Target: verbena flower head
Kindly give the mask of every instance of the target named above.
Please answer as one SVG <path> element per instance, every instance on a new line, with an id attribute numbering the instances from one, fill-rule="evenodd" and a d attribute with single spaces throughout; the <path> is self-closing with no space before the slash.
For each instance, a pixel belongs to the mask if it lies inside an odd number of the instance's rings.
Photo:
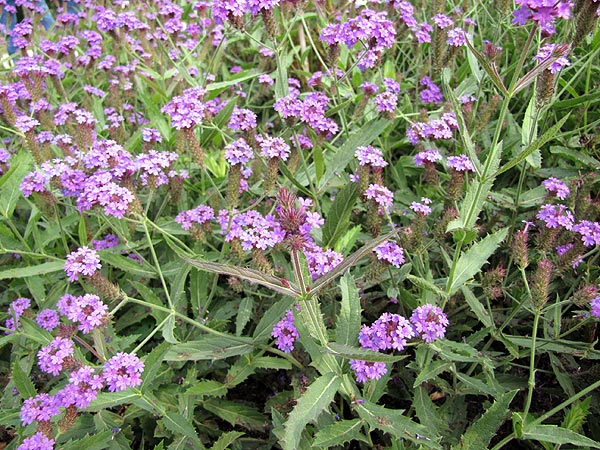
<path id="1" fill-rule="evenodd" d="M 475 167 L 474 165 L 467 155 L 462 154 L 458 156 L 451 156 L 447 158 L 447 163 L 450 168 L 458 172 L 475 172 Z"/>
<path id="2" fill-rule="evenodd" d="M 279 223 L 276 221 L 274 216 L 270 214 L 263 216 L 256 211 L 251 210 L 241 214 L 237 214 L 233 216 L 231 226 L 227 233 L 227 218 L 220 221 L 222 230 L 222 233 L 226 233 L 225 241 L 229 242 L 235 239 L 239 239 L 244 250 L 250 250 L 253 248 L 264 250 L 271 248 L 284 240 L 286 234 Z"/>
<path id="3" fill-rule="evenodd" d="M 94 250 L 104 250 L 112 248 L 119 244 L 119 239 L 117 235 L 113 234 L 107 234 L 103 239 L 99 240 L 92 240 L 92 246 Z"/>
<path id="4" fill-rule="evenodd" d="M 400 267 L 405 261 L 403 250 L 399 245 L 394 242 L 386 241 L 374 248 L 377 258 L 382 261 L 385 261 L 392 265 L 396 267 Z"/>
<path id="5" fill-rule="evenodd" d="M 379 380 L 381 377 L 387 373 L 387 368 L 385 362 L 375 362 L 360 360 L 355 360 L 351 359 L 349 362 L 352 369 L 355 373 L 357 382 L 366 382 L 375 379 Z"/>
<path id="6" fill-rule="evenodd" d="M 355 152 L 355 156 L 359 161 L 359 165 L 367 165 L 373 167 L 385 167 L 389 164 L 383 159 L 383 152 L 379 149 L 369 145 L 369 146 L 359 146 Z"/>
<path id="7" fill-rule="evenodd" d="M 591 313 L 594 317 L 599 318 L 600 318 L 600 296 L 591 300 L 590 304 L 591 308 Z"/>
<path id="8" fill-rule="evenodd" d="M 257 127 L 257 117 L 255 113 L 250 110 L 246 109 L 239 108 L 235 106 L 229 121 L 228 126 L 231 129 L 237 131 L 248 131 Z"/>
<path id="9" fill-rule="evenodd" d="M 421 101 L 425 104 L 436 103 L 440 103 L 444 100 L 440 89 L 427 75 L 420 80 L 419 85 L 426 87 L 420 93 L 420 97 Z"/>
<path id="10" fill-rule="evenodd" d="M 102 267 L 100 263 L 100 258 L 96 251 L 85 246 L 83 246 L 76 251 L 71 253 L 67 256 L 67 260 L 64 267 L 66 273 L 70 282 L 78 281 L 79 275 L 91 276 Z"/>
<path id="11" fill-rule="evenodd" d="M 512 23 L 518 25 L 525 25 L 528 20 L 534 20 L 546 34 L 555 34 L 554 23 L 557 18 L 568 19 L 571 17 L 571 9 L 574 2 L 566 1 L 544 0 L 516 0 L 515 4 L 521 6 L 513 12 L 514 16 Z"/>
<path id="12" fill-rule="evenodd" d="M 207 110 L 207 106 L 203 103 L 201 99 L 207 91 L 201 87 L 185 89 L 182 96 L 176 96 L 160 110 L 171 117 L 172 126 L 177 129 L 188 129 L 203 123 Z"/>
<path id="13" fill-rule="evenodd" d="M 442 156 L 438 149 L 427 149 L 416 154 L 413 159 L 415 166 L 421 166 L 428 163 L 434 163 L 442 160 Z"/>
<path id="14" fill-rule="evenodd" d="M 79 408 L 87 408 L 91 402 L 97 398 L 97 394 L 104 386 L 104 380 L 91 366 L 84 366 L 71 373 L 69 380 L 70 383 L 57 393 L 57 398 L 61 401 L 61 406 L 66 407 L 73 405 Z"/>
<path id="15" fill-rule="evenodd" d="M 17 449 L 18 450 L 53 450 L 55 441 L 54 439 L 48 439 L 42 432 L 37 432 L 32 436 L 24 439 Z"/>
<path id="16" fill-rule="evenodd" d="M 583 220 L 573 226 L 572 230 L 580 234 L 583 244 L 588 247 L 596 245 L 600 245 L 600 223 Z"/>
<path id="17" fill-rule="evenodd" d="M 91 294 L 87 294 L 80 297 L 76 297 L 76 301 L 72 305 L 68 312 L 67 317 L 74 322 L 79 324 L 77 328 L 85 334 L 89 333 L 93 329 L 102 326 L 107 316 L 108 306 L 102 302 L 98 296 Z"/>
<path id="18" fill-rule="evenodd" d="M 30 299 L 26 298 L 19 298 L 11 303 L 7 311 L 10 317 L 5 321 L 5 327 L 11 330 L 16 330 L 19 326 L 19 320 L 25 311 L 25 310 L 29 308 L 31 303 Z"/>
<path id="19" fill-rule="evenodd" d="M 279 349 L 289 354 L 294 348 L 294 343 L 300 337 L 294 323 L 294 317 L 291 310 L 287 310 L 283 319 L 278 322 L 274 327 L 271 335 L 276 339 L 276 344 Z"/>
<path id="20" fill-rule="evenodd" d="M 377 338 L 377 346 L 379 350 L 387 350 L 394 349 L 400 351 L 405 348 L 408 339 L 414 338 L 414 332 L 410 322 L 405 318 L 397 314 L 385 313 L 371 325 L 372 332 Z"/>
<path id="21" fill-rule="evenodd" d="M 558 198 L 562 200 L 566 199 L 570 193 L 570 190 L 564 182 L 554 177 L 550 177 L 549 179 L 543 181 L 542 184 L 548 192 L 552 193 Z"/>
<path id="22" fill-rule="evenodd" d="M 430 343 L 439 338 L 443 338 L 445 334 L 449 322 L 445 313 L 443 313 L 440 307 L 429 304 L 426 304 L 415 309 L 410 319 L 416 334 L 420 336 L 426 342 Z"/>
<path id="23" fill-rule="evenodd" d="M 430 214 L 432 210 L 428 205 L 432 203 L 432 200 L 428 198 L 422 196 L 420 204 L 419 202 L 412 202 L 409 208 L 418 214 L 422 214 L 422 215 L 426 216 Z"/>
<path id="24" fill-rule="evenodd" d="M 469 37 L 470 37 L 468 33 L 460 27 L 456 27 L 456 28 L 449 30 L 447 36 L 448 34 L 447 42 L 450 46 L 457 47 L 465 46 Z"/>
<path id="25" fill-rule="evenodd" d="M 379 205 L 381 209 L 387 211 L 393 206 L 393 202 L 394 196 L 392 192 L 386 187 L 378 184 L 370 184 L 366 190 L 365 195 L 367 199 L 372 200 Z"/>
<path id="26" fill-rule="evenodd" d="M 178 172 L 172 169 L 173 165 L 178 158 L 178 156 L 175 152 L 149 150 L 147 153 L 141 153 L 136 156 L 135 160 L 136 166 L 142 185 L 156 187 L 168 184 L 170 179 L 179 174 Z"/>
<path id="27" fill-rule="evenodd" d="M 191 230 L 195 225 L 200 225 L 204 224 L 208 222 L 214 218 L 214 211 L 211 207 L 204 205 L 200 205 L 195 208 L 190 210 L 182 211 L 176 216 L 175 221 L 180 224 L 183 229 L 187 231 Z"/>
<path id="28" fill-rule="evenodd" d="M 37 354 L 38 358 L 38 365 L 42 371 L 57 376 L 63 368 L 66 359 L 74 354 L 74 346 L 72 340 L 56 336 L 50 344 L 40 349 Z"/>
<path id="29" fill-rule="evenodd" d="M 574 223 L 574 219 L 573 215 L 565 205 L 559 205 L 547 204 L 542 206 L 536 217 L 544 222 L 547 228 L 554 228 L 563 227 L 568 230 L 572 230 Z"/>
<path id="30" fill-rule="evenodd" d="M 51 331 L 59 325 L 59 316 L 57 311 L 53 309 L 45 309 L 38 313 L 36 319 L 36 323 L 42 328 L 46 330 Z"/>
<path id="31" fill-rule="evenodd" d="M 241 165 L 245 164 L 249 161 L 254 158 L 254 153 L 253 149 L 249 146 L 244 138 L 240 138 L 227 145 L 225 148 L 225 158 L 232 166 L 237 164 Z"/>
<path id="32" fill-rule="evenodd" d="M 260 149 L 260 155 L 268 159 L 277 158 L 283 161 L 287 160 L 290 154 L 290 149 L 289 145 L 285 142 L 283 138 L 279 137 L 272 137 L 268 135 L 257 136 L 257 141 L 259 145 Z"/>
<path id="33" fill-rule="evenodd" d="M 59 406 L 56 398 L 45 393 L 41 393 L 24 401 L 20 414 L 22 424 L 27 425 L 34 422 L 49 421 L 54 416 L 60 414 Z"/>
<path id="34" fill-rule="evenodd" d="M 134 387 L 139 386 L 142 382 L 141 378 L 144 368 L 144 363 L 134 354 L 129 354 L 121 352 L 111 358 L 104 364 L 102 377 L 108 388 L 108 390 L 112 392 L 125 390 L 129 387 Z"/>
<path id="35" fill-rule="evenodd" d="M 329 249 L 325 250 L 313 243 L 308 243 L 303 250 L 307 260 L 309 271 L 313 280 L 315 280 L 333 269 L 343 261 L 343 256 L 333 250 Z"/>

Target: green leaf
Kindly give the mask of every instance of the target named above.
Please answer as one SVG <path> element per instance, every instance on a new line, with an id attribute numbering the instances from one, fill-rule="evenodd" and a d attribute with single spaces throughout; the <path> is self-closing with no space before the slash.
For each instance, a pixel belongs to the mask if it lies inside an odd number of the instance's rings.
<path id="1" fill-rule="evenodd" d="M 348 230 L 341 236 L 337 240 L 334 246 L 334 250 L 339 253 L 341 253 L 344 257 L 347 256 L 350 251 L 353 247 L 357 240 L 361 232 L 361 225 L 356 225 Z"/>
<path id="2" fill-rule="evenodd" d="M 160 368 L 162 362 L 166 353 L 170 347 L 169 343 L 163 342 L 152 350 L 144 360 L 144 371 L 142 375 L 142 384 L 140 388 L 143 392 L 144 391 L 150 388 Z"/>
<path id="3" fill-rule="evenodd" d="M 505 95 L 508 95 L 508 91 L 503 82 L 494 63 L 489 64 L 491 63 L 486 57 L 473 47 L 472 43 L 467 38 L 466 43 L 469 49 L 486 72 L 498 90 Z"/>
<path id="4" fill-rule="evenodd" d="M 169 410 L 162 418 L 162 422 L 167 429 L 174 433 L 175 437 L 185 436 L 197 445 L 202 446 L 201 442 L 197 435 L 197 433 L 191 422 L 184 416 L 178 413 Z"/>
<path id="5" fill-rule="evenodd" d="M 335 342 L 329 342 L 321 351 L 324 353 L 328 353 L 348 359 L 354 359 L 368 361 L 392 363 L 406 358 L 406 355 L 402 355 L 386 354 L 358 347 L 355 347 Z"/>
<path id="6" fill-rule="evenodd" d="M 469 306 L 471 310 L 482 323 L 485 327 L 490 328 L 494 328 L 494 324 L 492 319 L 481 302 L 476 298 L 472 291 L 468 286 L 464 285 L 461 289 L 466 301 Z"/>
<path id="7" fill-rule="evenodd" d="M 373 119 L 351 135 L 348 139 L 333 155 L 326 163 L 327 170 L 321 179 L 318 187 L 320 191 L 328 184 L 330 180 L 338 174 L 343 172 L 354 156 L 355 150 L 360 146 L 368 145 L 380 135 L 390 124 L 389 120 L 381 119 Z"/>
<path id="8" fill-rule="evenodd" d="M 521 142 L 524 147 L 530 145 L 531 141 L 537 139 L 538 129 L 537 115 L 538 111 L 536 107 L 536 97 L 532 96 L 530 100 L 524 116 L 521 135 Z M 525 158 L 528 164 L 535 169 L 539 169 L 541 166 L 541 153 L 539 149 L 537 149 Z"/>
<path id="9" fill-rule="evenodd" d="M 233 426 L 239 425 L 249 429 L 264 431 L 265 427 L 268 423 L 265 416 L 260 413 L 257 409 L 243 404 L 227 400 L 221 400 L 211 399 L 203 402 L 202 405 L 205 409 L 216 415 Z"/>
<path id="10" fill-rule="evenodd" d="M 271 338 L 271 333 L 275 324 L 281 320 L 286 310 L 290 309 L 294 303 L 293 299 L 287 297 L 281 299 L 270 307 L 262 316 L 254 332 L 253 338 L 254 342 L 263 342 Z"/>
<path id="11" fill-rule="evenodd" d="M 548 442 L 556 444 L 568 444 L 573 446 L 597 448 L 600 448 L 600 443 L 573 431 L 554 425 L 536 425 L 534 426 L 525 426 L 522 438 L 529 440 L 534 440 L 542 442 Z"/>
<path id="12" fill-rule="evenodd" d="M 15 361 L 12 366 L 12 378 L 15 385 L 21 398 L 26 399 L 36 396 L 37 392 L 34 385 L 30 379 L 28 374 L 23 370 L 19 362 L 20 361 Z"/>
<path id="13" fill-rule="evenodd" d="M 206 261 L 194 260 L 184 256 L 183 259 L 191 265 L 205 271 L 221 274 L 231 275 L 248 281 L 262 285 L 274 291 L 297 299 L 299 295 L 299 289 L 297 289 L 293 283 L 287 281 L 267 274 L 254 269 L 246 268 L 220 263 Z"/>
<path id="14" fill-rule="evenodd" d="M 204 397 L 220 397 L 224 396 L 227 392 L 227 387 L 223 384 L 219 382 L 212 380 L 201 380 L 196 384 L 189 388 L 186 392 L 186 394 L 197 395 Z"/>
<path id="15" fill-rule="evenodd" d="M 454 364 L 450 362 L 439 360 L 433 361 L 426 365 L 420 372 L 413 384 L 413 388 L 417 388 L 421 384 L 436 377 L 438 375 L 446 371 L 450 370 Z"/>
<path id="16" fill-rule="evenodd" d="M 443 298 L 447 297 L 447 294 L 433 283 L 432 282 L 421 277 L 418 277 L 411 274 L 406 274 L 406 278 L 419 288 L 433 293 L 434 294 Z"/>
<path id="17" fill-rule="evenodd" d="M 110 266 L 118 268 L 124 272 L 146 278 L 152 278 L 156 277 L 156 273 L 153 267 L 145 261 L 141 266 L 138 262 L 124 256 L 107 250 L 99 252 L 100 257 L 103 264 L 107 263 Z"/>
<path id="18" fill-rule="evenodd" d="M 316 433 L 312 446 L 315 447 L 325 447 L 340 446 L 353 440 L 356 440 L 368 443 L 361 431 L 364 422 L 360 419 L 353 419 L 351 420 L 341 420 L 325 427 Z"/>
<path id="19" fill-rule="evenodd" d="M 474 377 L 468 376 L 464 374 L 460 373 L 456 373 L 456 378 L 462 382 L 458 390 L 462 392 L 466 391 L 465 387 L 474 391 L 475 393 L 489 395 L 494 397 L 500 394 L 496 388 L 485 383 L 479 379 Z"/>
<path id="20" fill-rule="evenodd" d="M 27 277 L 55 272 L 64 270 L 64 261 L 51 261 L 40 264 L 31 266 L 21 267 L 0 271 L 0 280 L 5 279 L 23 278 Z"/>
<path id="21" fill-rule="evenodd" d="M 475 275 L 487 261 L 507 235 L 508 228 L 503 228 L 474 244 L 465 252 L 460 256 L 451 278 L 448 279 L 448 284 L 446 290 L 449 295 L 453 294 Z"/>
<path id="22" fill-rule="evenodd" d="M 223 433 L 216 442 L 211 446 L 212 450 L 227 450 L 231 444 L 235 442 L 239 438 L 245 434 L 245 433 L 237 431 L 228 431 L 230 432 Z"/>
<path id="23" fill-rule="evenodd" d="M 352 276 L 349 272 L 340 278 L 340 288 L 342 296 L 340 310 L 339 314 L 336 321 L 336 339 L 339 344 L 350 345 L 355 343 L 361 326 L 361 310 L 359 293 Z"/>
<path id="24" fill-rule="evenodd" d="M 357 183 L 349 183 L 336 194 L 335 200 L 331 206 L 327 215 L 323 229 L 323 238 L 324 248 L 330 248 L 334 246 L 341 235 L 347 231 L 350 224 L 349 218 L 358 197 L 359 189 Z"/>
<path id="25" fill-rule="evenodd" d="M 289 95 L 288 79 L 287 66 L 281 62 L 285 55 L 281 55 L 281 52 L 276 52 L 276 60 L 277 74 L 275 82 L 275 91 L 276 99 L 280 99 Z"/>
<path id="26" fill-rule="evenodd" d="M 582 401 L 578 402 L 572 405 L 566 413 L 561 425 L 562 428 L 565 428 L 575 432 L 580 432 L 582 428 L 586 421 L 587 416 L 590 414 L 591 402 L 591 397 L 587 397 Z"/>
<path id="27" fill-rule="evenodd" d="M 163 322 L 161 329 L 163 338 L 165 339 L 165 341 L 171 344 L 178 344 L 179 340 L 174 335 L 176 324 L 177 326 L 175 315 L 171 314 Z"/>
<path id="28" fill-rule="evenodd" d="M 254 301 L 251 297 L 246 297 L 240 302 L 236 319 L 236 335 L 239 336 L 241 335 L 245 327 L 251 318 L 252 318 Z"/>
<path id="29" fill-rule="evenodd" d="M 292 368 L 291 364 L 288 360 L 278 357 L 261 356 L 255 359 L 254 364 L 256 368 L 270 369 L 281 370 L 288 370 Z"/>
<path id="30" fill-rule="evenodd" d="M 210 335 L 198 340 L 190 341 L 171 346 L 164 359 L 168 361 L 209 360 L 223 359 L 228 357 L 242 355 L 251 352 L 254 348 L 251 338 L 230 336 L 218 336 Z"/>
<path id="31" fill-rule="evenodd" d="M 452 362 L 476 362 L 491 370 L 494 368 L 490 358 L 481 354 L 477 349 L 466 343 L 462 342 L 457 342 L 446 339 L 431 342 L 429 345 L 431 349 L 439 353 L 441 358 Z"/>
<path id="32" fill-rule="evenodd" d="M 390 434 L 398 439 L 409 439 L 416 444 L 429 448 L 441 449 L 440 445 L 432 439 L 434 437 L 429 429 L 423 425 L 418 424 L 402 414 L 404 410 L 396 410 L 385 408 L 365 400 L 364 402 L 355 406 L 355 408 L 361 418 L 363 419 L 373 428 L 379 429 Z"/>
<path id="33" fill-rule="evenodd" d="M 514 158 L 502 166 L 494 175 L 495 177 L 502 173 L 503 173 L 519 164 L 524 160 L 532 153 L 546 144 L 557 136 L 561 128 L 569 117 L 571 115 L 566 113 L 555 125 L 550 128 L 536 140 L 530 144 L 520 152 L 518 156 Z"/>
<path id="34" fill-rule="evenodd" d="M 98 432 L 91 435 L 87 435 L 82 438 L 74 440 L 70 440 L 60 448 L 66 450 L 79 450 L 83 449 L 88 450 L 101 450 L 110 447 L 113 436 L 112 431 L 106 430 L 107 431 Z"/>
<path id="35" fill-rule="evenodd" d="M 320 146 L 316 146 L 313 151 L 313 157 L 315 169 L 315 174 L 316 182 L 318 185 L 320 180 L 323 175 L 325 169 L 325 165 L 323 156 L 323 152 Z"/>
<path id="36" fill-rule="evenodd" d="M 332 401 L 341 383 L 341 378 L 331 371 L 315 380 L 298 400 L 295 406 L 284 425 L 284 437 L 281 443 L 283 450 L 294 450 L 298 448 L 301 434 L 304 429 L 309 422 L 318 418 L 322 411 L 326 409 Z"/>
<path id="37" fill-rule="evenodd" d="M 10 158 L 10 168 L 6 174 L 0 178 L 0 211 L 3 216 L 7 218 L 12 218 L 17 202 L 24 197 L 20 190 L 20 186 L 24 178 L 31 169 L 32 165 L 31 158 L 27 152 L 22 151 Z"/>
<path id="38" fill-rule="evenodd" d="M 206 86 L 207 91 L 211 92 L 214 91 L 222 90 L 229 87 L 241 82 L 246 81 L 258 77 L 260 73 L 252 71 L 248 73 L 242 72 L 236 74 L 237 76 L 229 80 L 220 82 L 215 82 L 210 84 Z M 286 82 L 287 84 L 287 77 Z"/>
<path id="39" fill-rule="evenodd" d="M 442 419 L 438 411 L 438 407 L 433 403 L 427 391 L 424 386 L 420 385 L 416 388 L 413 402 L 413 406 L 420 423 L 432 431 L 432 438 L 437 437 L 441 431 L 445 431 L 448 427 L 447 423 Z"/>
<path id="40" fill-rule="evenodd" d="M 108 408 L 125 404 L 129 404 L 142 397 L 142 394 L 138 391 L 128 389 L 124 391 L 112 392 L 100 392 L 95 400 L 91 402 L 90 406 L 88 406 L 87 411 L 97 411 Z"/>
<path id="41" fill-rule="evenodd" d="M 487 408 L 486 412 L 470 426 L 461 438 L 461 445 L 456 445 L 451 448 L 454 450 L 483 450 L 487 449 L 492 438 L 495 436 L 498 429 L 502 424 L 510 411 L 509 407 L 511 402 L 518 390 L 514 390 L 500 395 L 491 406 Z"/>

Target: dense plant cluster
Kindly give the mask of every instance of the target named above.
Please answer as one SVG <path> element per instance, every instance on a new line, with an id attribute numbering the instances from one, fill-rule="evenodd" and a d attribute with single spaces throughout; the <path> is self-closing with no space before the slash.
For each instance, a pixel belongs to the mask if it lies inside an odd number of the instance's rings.
<path id="1" fill-rule="evenodd" d="M 599 413 L 596 329 L 600 313 L 598 251 L 600 236 L 597 82 L 600 35 L 596 30 L 600 2 L 592 0 L 475 3 L 401 1 L 305 2 L 296 0 L 116 1 L 72 0 L 50 10 L 41 2 L 3 2 L 0 22 L 6 46 L 0 83 L 0 253 L 2 385 L 0 435 L 10 449 L 139 448 L 454 448 L 508 448 L 512 445 L 600 447 L 600 429 L 592 418 Z"/>

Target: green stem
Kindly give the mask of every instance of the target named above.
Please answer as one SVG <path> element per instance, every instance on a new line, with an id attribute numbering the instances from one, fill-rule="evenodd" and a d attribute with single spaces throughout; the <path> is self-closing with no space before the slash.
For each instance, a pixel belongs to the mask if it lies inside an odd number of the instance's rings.
<path id="1" fill-rule="evenodd" d="M 163 276 L 158 257 L 154 248 L 150 234 L 147 225 L 147 219 L 145 215 L 141 221 L 149 246 L 149 249 L 152 255 L 154 262 L 155 267 L 161 281 L 169 307 L 169 311 L 174 309 L 172 301 L 169 292 L 166 281 Z"/>
<path id="2" fill-rule="evenodd" d="M 534 389 L 535 385 L 535 359 L 536 347 L 537 333 L 539 324 L 539 320 L 541 315 L 541 310 L 536 307 L 534 314 L 534 322 L 533 326 L 531 342 L 530 365 L 529 369 L 528 392 L 524 409 L 523 417 L 526 424 L 527 418 L 531 404 Z"/>

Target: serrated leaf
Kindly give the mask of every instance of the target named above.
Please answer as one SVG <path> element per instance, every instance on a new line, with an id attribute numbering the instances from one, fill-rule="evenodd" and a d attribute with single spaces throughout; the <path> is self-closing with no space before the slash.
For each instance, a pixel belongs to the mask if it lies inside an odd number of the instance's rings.
<path id="1" fill-rule="evenodd" d="M 335 342 L 330 342 L 320 350 L 324 353 L 328 353 L 348 359 L 354 359 L 368 361 L 392 363 L 406 358 L 406 355 L 402 355 L 386 354 L 367 349 L 342 344 Z"/>
<path id="2" fill-rule="evenodd" d="M 556 444 L 568 444 L 573 446 L 597 448 L 600 448 L 600 443 L 573 431 L 554 425 L 536 425 L 534 426 L 526 426 L 522 437 L 523 439 L 532 440 L 543 442 L 548 442 Z"/>
<path id="3" fill-rule="evenodd" d="M 281 299 L 270 307 L 262 316 L 254 332 L 253 339 L 257 343 L 265 341 L 271 338 L 271 335 L 274 325 L 281 320 L 286 310 L 290 309 L 294 303 L 293 299 L 287 297 Z"/>
<path id="4" fill-rule="evenodd" d="M 462 286 L 461 290 L 465 298 L 466 303 L 468 304 L 471 310 L 482 323 L 486 327 L 491 328 L 495 327 L 492 319 L 481 302 L 477 299 L 471 290 L 468 286 Z"/>
<path id="5" fill-rule="evenodd" d="M 141 393 L 130 389 L 125 391 L 111 392 L 100 392 L 95 400 L 91 402 L 90 406 L 88 406 L 87 411 L 97 411 L 108 408 L 125 404 L 128 404 L 133 402 L 141 397 Z"/>
<path id="6" fill-rule="evenodd" d="M 476 349 L 467 343 L 451 341 L 447 339 L 443 339 L 430 343 L 429 345 L 431 349 L 439 353 L 441 358 L 452 362 L 476 362 L 492 370 L 493 370 L 493 365 L 488 357 L 483 355 Z"/>
<path id="7" fill-rule="evenodd" d="M 238 312 L 236 318 L 236 335 L 239 336 L 241 335 L 245 327 L 251 318 L 252 318 L 254 301 L 251 297 L 246 297 L 242 299 L 238 308 Z"/>
<path id="8" fill-rule="evenodd" d="M 237 76 L 229 80 L 220 82 L 214 82 L 207 85 L 206 88 L 209 92 L 221 90 L 245 81 L 258 77 L 261 74 L 253 71 L 249 73 L 243 73 L 237 74 Z"/>
<path id="9" fill-rule="evenodd" d="M 336 174 L 342 173 L 353 158 L 357 147 L 367 145 L 377 138 L 390 124 L 388 120 L 382 119 L 374 119 L 364 125 L 358 130 L 354 132 L 342 146 L 333 153 L 331 158 L 326 163 L 327 169 L 319 184 L 319 190 L 322 190 Z"/>
<path id="10" fill-rule="evenodd" d="M 171 346 L 164 359 L 168 361 L 207 360 L 223 359 L 228 357 L 242 355 L 250 352 L 254 350 L 251 339 L 245 337 L 225 336 L 218 336 L 210 335 L 198 340 L 191 341 Z"/>
<path id="11" fill-rule="evenodd" d="M 197 445 L 202 445 L 195 429 L 191 422 L 184 416 L 178 413 L 169 410 L 162 418 L 162 422 L 167 429 L 174 433 L 174 437 L 185 436 Z"/>
<path id="12" fill-rule="evenodd" d="M 86 435 L 85 437 L 75 440 L 70 440 L 65 444 L 61 448 L 65 450 L 79 450 L 83 449 L 88 450 L 100 450 L 110 447 L 113 436 L 113 432 L 107 430 L 90 435 Z"/>
<path id="13" fill-rule="evenodd" d="M 142 375 L 142 384 L 140 388 L 143 391 L 149 389 L 153 382 L 159 370 L 164 357 L 170 346 L 167 342 L 163 342 L 152 350 L 144 360 L 144 371 Z"/>
<path id="14" fill-rule="evenodd" d="M 418 277 L 411 274 L 407 274 L 405 278 L 410 281 L 416 286 L 423 290 L 426 290 L 435 294 L 443 298 L 447 297 L 447 294 L 443 290 L 439 288 L 432 282 L 421 277 Z"/>
<path id="15" fill-rule="evenodd" d="M 202 405 L 205 409 L 216 415 L 233 426 L 240 425 L 246 428 L 256 430 L 263 430 L 268 423 L 265 416 L 256 409 L 247 405 L 227 400 L 217 400 L 211 399 L 203 402 Z"/>
<path id="16" fill-rule="evenodd" d="M 254 366 L 257 368 L 267 369 L 284 370 L 288 370 L 292 368 L 290 361 L 279 357 L 262 356 L 254 360 Z"/>
<path id="17" fill-rule="evenodd" d="M 20 190 L 20 186 L 23 179 L 31 169 L 32 165 L 31 158 L 26 151 L 22 151 L 10 158 L 10 167 L 7 173 L 0 177 L 0 212 L 4 217 L 8 218 L 12 217 L 17 203 L 23 196 Z"/>
<path id="18" fill-rule="evenodd" d="M 467 430 L 461 438 L 461 445 L 456 445 L 451 448 L 454 450 L 483 450 L 487 449 L 491 440 L 496 434 L 497 429 L 501 426 L 510 411 L 509 407 L 511 402 L 518 390 L 513 390 L 499 396 L 480 418 L 475 421 Z"/>
<path id="19" fill-rule="evenodd" d="M 194 395 L 198 395 L 202 397 L 221 397 L 227 393 L 227 387 L 223 384 L 219 382 L 212 380 L 201 380 L 186 391 L 186 394 Z"/>
<path id="20" fill-rule="evenodd" d="M 336 340 L 339 344 L 350 345 L 355 343 L 361 326 L 361 315 L 360 298 L 358 293 L 358 289 L 355 285 L 354 279 L 349 272 L 341 277 L 340 282 L 340 288 L 342 296 L 339 314 L 336 321 Z"/>
<path id="21" fill-rule="evenodd" d="M 475 275 L 487 261 L 507 235 L 508 228 L 503 228 L 474 244 L 465 252 L 460 256 L 455 268 L 452 278 L 448 278 L 448 284 L 446 290 L 449 295 L 454 294 L 461 286 Z"/>
<path id="22" fill-rule="evenodd" d="M 575 432 L 580 432 L 582 428 L 586 421 L 587 416 L 590 414 L 591 401 L 591 397 L 587 397 L 582 401 L 578 402 L 572 405 L 567 412 L 560 426 Z"/>
<path id="23" fill-rule="evenodd" d="M 355 406 L 355 408 L 361 418 L 363 419 L 373 428 L 379 429 L 390 434 L 398 439 L 409 439 L 416 444 L 421 445 L 428 448 L 441 449 L 440 445 L 432 439 L 433 435 L 429 429 L 423 425 L 418 424 L 402 414 L 404 410 L 395 410 L 379 406 L 366 400 L 364 402 Z"/>
<path id="24" fill-rule="evenodd" d="M 330 248 L 334 246 L 341 235 L 346 232 L 350 223 L 349 220 L 352 210 L 358 197 L 359 189 L 357 183 L 349 183 L 336 194 L 336 197 L 328 212 L 323 229 L 323 238 L 324 248 Z"/>
<path id="25" fill-rule="evenodd" d="M 184 256 L 183 259 L 191 265 L 198 268 L 209 272 L 234 276 L 242 279 L 262 285 L 276 292 L 295 298 L 299 298 L 299 289 L 292 283 L 259 271 L 254 269 L 246 268 L 225 264 L 213 262 L 194 260 Z"/>
<path id="26" fill-rule="evenodd" d="M 316 433 L 312 445 L 314 447 L 329 447 L 342 445 L 353 440 L 357 440 L 367 443 L 366 439 L 361 432 L 363 424 L 362 419 L 353 419 L 351 420 L 342 420 L 327 426 Z"/>
<path id="27" fill-rule="evenodd" d="M 25 267 L 19 267 L 2 271 L 0 271 L 0 280 L 5 279 L 9 279 L 22 278 L 50 273 L 64 270 L 64 261 L 52 261 Z"/>
<path id="28" fill-rule="evenodd" d="M 179 340 L 175 337 L 174 332 L 176 325 L 176 320 L 174 315 L 170 315 L 165 319 L 161 328 L 163 339 L 164 337 L 165 341 L 171 344 L 178 344 Z"/>
<path id="29" fill-rule="evenodd" d="M 493 396 L 499 395 L 499 393 L 495 387 L 491 386 L 476 378 L 460 373 L 456 373 L 457 379 L 461 381 L 463 386 L 458 389 L 463 392 L 465 386 L 473 390 L 477 393 Z"/>
<path id="30" fill-rule="evenodd" d="M 538 123 L 537 116 L 538 110 L 536 107 L 536 99 L 533 95 L 530 100 L 523 119 L 521 134 L 521 142 L 524 147 L 529 145 L 534 140 L 537 138 L 538 128 Z M 535 169 L 539 169 L 541 166 L 541 154 L 539 149 L 538 149 L 527 156 L 526 160 L 529 165 Z"/>
<path id="31" fill-rule="evenodd" d="M 222 434 L 219 438 L 213 445 L 211 448 L 213 450 L 225 450 L 234 442 L 246 433 L 235 431 L 230 431 Z"/>
<path id="32" fill-rule="evenodd" d="M 12 365 L 12 379 L 16 387 L 21 398 L 26 399 L 36 396 L 37 392 L 33 383 L 30 379 L 28 374 L 25 373 L 17 360 Z"/>
<path id="33" fill-rule="evenodd" d="M 299 398 L 295 406 L 284 425 L 284 435 L 281 443 L 283 450 L 295 450 L 298 446 L 301 434 L 304 429 L 309 422 L 317 419 L 320 414 L 327 408 L 332 401 L 341 383 L 341 378 L 334 373 L 330 372 L 316 379 L 306 390 L 303 395 Z"/>
<path id="34" fill-rule="evenodd" d="M 437 437 L 441 431 L 445 431 L 448 427 L 447 423 L 442 419 L 438 411 L 438 407 L 433 403 L 427 391 L 424 386 L 420 385 L 415 390 L 413 402 L 413 407 L 415 408 L 416 416 L 419 420 L 419 422 L 430 430 L 432 435 L 431 438 Z"/>
<path id="35" fill-rule="evenodd" d="M 337 266 L 316 280 L 311 287 L 310 295 L 314 295 L 343 273 L 350 268 L 355 266 L 359 261 L 373 250 L 377 246 L 391 237 L 394 233 L 392 232 L 372 240 L 346 258 Z"/>
<path id="36" fill-rule="evenodd" d="M 429 363 L 419 374 L 415 380 L 413 384 L 413 388 L 417 388 L 421 384 L 436 377 L 438 375 L 450 369 L 454 364 L 450 362 L 439 360 Z"/>

